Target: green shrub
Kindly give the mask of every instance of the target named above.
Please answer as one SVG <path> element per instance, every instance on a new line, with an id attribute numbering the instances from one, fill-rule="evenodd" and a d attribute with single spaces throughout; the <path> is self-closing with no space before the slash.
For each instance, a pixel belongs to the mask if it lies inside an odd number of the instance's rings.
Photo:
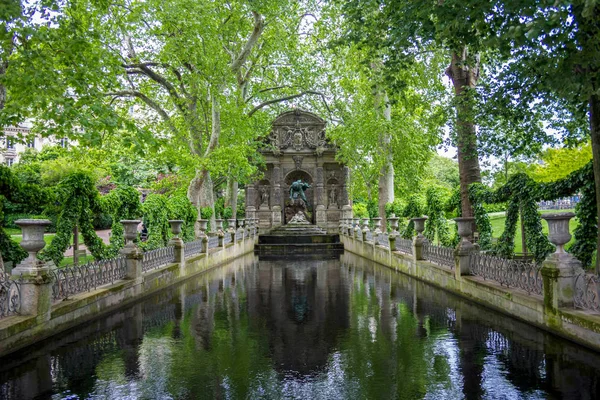
<path id="1" fill-rule="evenodd" d="M 352 207 L 352 209 L 354 217 L 361 218 L 369 218 L 369 214 L 366 203 L 354 203 Z"/>

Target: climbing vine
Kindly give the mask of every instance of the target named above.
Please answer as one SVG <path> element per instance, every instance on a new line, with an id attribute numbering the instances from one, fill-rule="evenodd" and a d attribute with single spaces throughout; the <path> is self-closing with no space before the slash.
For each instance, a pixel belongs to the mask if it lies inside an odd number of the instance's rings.
<path id="1" fill-rule="evenodd" d="M 426 200 L 425 213 L 428 217 L 425 226 L 424 236 L 431 242 L 435 242 L 436 234 L 439 241 L 445 246 L 450 246 L 452 242 L 450 231 L 443 209 L 444 200 L 449 196 L 448 190 L 442 187 L 431 186 L 426 190 Z"/>
<path id="2" fill-rule="evenodd" d="M 158 194 L 149 194 L 142 205 L 144 223 L 148 231 L 148 236 L 146 242 L 142 243 L 142 247 L 146 250 L 150 250 L 166 246 L 170 238 L 169 210 L 166 196 Z"/>
<path id="3" fill-rule="evenodd" d="M 51 260 L 58 266 L 64 257 L 64 253 L 70 245 L 74 227 L 78 226 L 87 248 L 95 259 L 109 258 L 113 253 L 96 234 L 92 224 L 93 216 L 102 211 L 99 193 L 94 184 L 93 178 L 85 172 L 74 172 L 62 181 L 56 190 L 56 199 L 60 204 L 60 211 L 57 222 L 57 232 L 51 243 L 40 253 L 40 257 L 45 260 Z"/>
<path id="4" fill-rule="evenodd" d="M 477 226 L 480 233 L 480 245 L 482 249 L 489 249 L 505 257 L 511 257 L 514 253 L 514 240 L 519 213 L 521 214 L 526 235 L 526 245 L 533 255 L 534 259 L 540 261 L 544 259 L 553 249 L 542 229 L 542 225 L 537 203 L 543 200 L 552 200 L 580 193 L 582 198 L 576 209 L 576 215 L 579 220 L 579 225 L 575 232 L 575 243 L 568 249 L 586 267 L 590 265 L 593 252 L 596 246 L 596 216 L 595 191 L 592 166 L 591 161 L 586 166 L 562 179 L 548 183 L 537 183 L 525 174 L 517 174 L 510 178 L 506 185 L 494 191 L 480 184 L 472 184 L 469 189 L 470 198 L 473 205 Z M 506 215 L 505 230 L 495 245 L 491 246 L 491 225 L 483 204 L 508 202 Z"/>

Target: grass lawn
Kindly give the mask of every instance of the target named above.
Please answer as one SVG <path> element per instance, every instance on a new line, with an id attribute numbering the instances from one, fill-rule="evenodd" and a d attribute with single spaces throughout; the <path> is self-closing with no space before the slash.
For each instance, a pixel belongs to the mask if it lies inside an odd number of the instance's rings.
<path id="1" fill-rule="evenodd" d="M 504 231 L 506 218 L 505 213 L 494 213 L 490 215 L 490 221 L 492 228 L 492 234 L 493 238 L 499 238 Z M 519 253 L 523 251 L 522 246 L 521 237 L 520 218 L 517 223 L 515 239 L 515 252 Z M 578 220 L 574 218 L 570 220 L 570 229 L 572 236 L 574 231 L 574 230 L 578 225 Z M 543 214 L 547 213 L 568 212 L 574 212 L 574 210 L 539 210 Z M 546 221 L 542 220 L 543 231 L 546 235 L 548 232 L 548 226 Z M 575 242 L 573 237 L 569 243 Z"/>

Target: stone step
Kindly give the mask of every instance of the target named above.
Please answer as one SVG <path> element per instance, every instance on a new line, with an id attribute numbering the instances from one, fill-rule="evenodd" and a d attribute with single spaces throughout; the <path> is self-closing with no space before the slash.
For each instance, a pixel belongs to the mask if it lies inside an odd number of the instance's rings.
<path id="1" fill-rule="evenodd" d="M 261 244 L 312 244 L 323 243 L 321 244 L 330 243 L 340 243 L 339 235 L 307 235 L 303 234 L 291 235 L 281 235 L 268 234 L 264 235 L 259 235 L 258 243 Z"/>
<path id="2" fill-rule="evenodd" d="M 311 244 L 256 244 L 254 248 L 254 253 L 258 255 L 265 255 L 274 256 L 276 255 L 283 256 L 304 254 L 311 255 L 319 255 L 323 256 L 328 255 L 337 255 L 343 253 L 344 247 L 342 243 L 315 243 Z"/>

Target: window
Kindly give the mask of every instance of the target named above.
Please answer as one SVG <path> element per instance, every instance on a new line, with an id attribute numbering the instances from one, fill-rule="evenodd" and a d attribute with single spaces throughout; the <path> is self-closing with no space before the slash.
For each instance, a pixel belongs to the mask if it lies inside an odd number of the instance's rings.
<path id="1" fill-rule="evenodd" d="M 14 161 L 14 159 L 12 158 L 7 158 L 6 161 L 7 166 L 9 166 L 9 167 L 13 165 Z"/>
<path id="2" fill-rule="evenodd" d="M 28 148 L 34 148 L 35 146 L 35 138 L 31 138 L 33 139 L 28 140 L 27 145 Z"/>
<path id="3" fill-rule="evenodd" d="M 67 138 L 64 138 L 60 139 L 60 145 L 61 147 L 66 148 L 68 144 L 68 140 Z"/>
<path id="4" fill-rule="evenodd" d="M 14 143 L 12 138 L 7 138 L 7 149 L 14 149 Z"/>

